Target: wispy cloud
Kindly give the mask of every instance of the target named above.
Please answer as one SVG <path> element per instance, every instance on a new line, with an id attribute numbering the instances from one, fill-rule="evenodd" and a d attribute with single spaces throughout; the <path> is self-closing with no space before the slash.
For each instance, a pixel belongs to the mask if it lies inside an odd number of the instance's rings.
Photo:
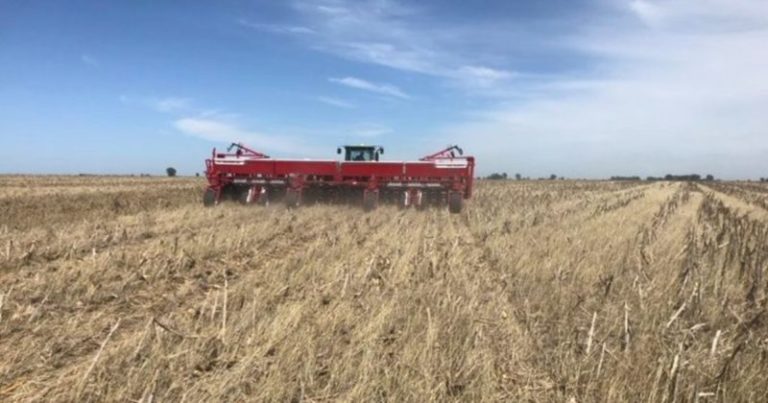
<path id="1" fill-rule="evenodd" d="M 663 10 L 651 2 L 643 0 L 632 0 L 629 4 L 629 8 L 646 23 L 652 26 L 656 25 L 662 21 L 664 17 Z"/>
<path id="2" fill-rule="evenodd" d="M 204 119 L 192 117 L 188 117 L 175 120 L 173 126 L 183 133 L 203 138 L 207 140 L 226 143 L 227 142 L 249 140 L 255 137 L 263 137 L 263 135 L 257 133 L 245 131 L 228 123 L 211 119 Z"/>
<path id="3" fill-rule="evenodd" d="M 671 0 L 662 2 L 657 0 L 632 0 L 629 4 L 628 8 L 637 18 L 651 28 L 658 29 L 673 30 L 681 33 L 684 31 L 693 32 L 721 32 L 748 29 L 758 29 L 765 24 L 768 19 L 768 3 L 758 0 L 735 0 L 725 2 L 721 0 Z"/>
<path id="4" fill-rule="evenodd" d="M 351 102 L 337 98 L 324 96 L 319 96 L 315 99 L 322 103 L 333 106 L 346 109 L 352 109 L 357 108 L 355 104 Z"/>
<path id="5" fill-rule="evenodd" d="M 292 136 L 269 134 L 259 131 L 244 129 L 238 121 L 239 115 L 219 109 L 204 108 L 194 105 L 193 100 L 189 98 L 171 96 L 167 97 L 137 97 L 122 95 L 118 99 L 126 105 L 137 106 L 160 113 L 167 114 L 175 117 L 171 124 L 178 132 L 213 142 L 227 144 L 234 142 L 243 142 L 270 153 L 274 152 L 296 157 L 312 155 L 315 150 L 307 146 L 311 142 L 309 136 Z"/>
<path id="6" fill-rule="evenodd" d="M 496 84 L 500 81 L 509 79 L 514 77 L 516 74 L 508 71 L 481 66 L 463 66 L 455 72 L 464 79 L 473 83 L 479 86 L 487 86 Z"/>
<path id="7" fill-rule="evenodd" d="M 330 44 L 317 44 L 315 48 L 359 61 L 380 65 L 401 70 L 439 76 L 445 76 L 450 75 L 452 71 L 441 66 L 437 60 L 439 56 L 435 51 L 427 48 L 408 46 L 387 42 L 366 42 L 353 39 L 345 40 L 338 38 L 338 42 Z"/>
<path id="8" fill-rule="evenodd" d="M 190 109 L 192 100 L 188 98 L 172 97 L 165 97 L 167 98 L 152 99 L 148 100 L 148 104 L 152 107 L 158 111 L 163 112 L 169 112 Z"/>
<path id="9" fill-rule="evenodd" d="M 315 150 L 308 149 L 306 139 L 296 138 L 280 135 L 273 135 L 244 129 L 233 123 L 221 120 L 192 117 L 184 117 L 174 121 L 173 126 L 184 134 L 219 143 L 243 142 L 261 150 L 281 153 L 291 156 L 311 155 Z"/>
<path id="10" fill-rule="evenodd" d="M 390 69 L 386 79 L 373 76 L 380 68 L 366 70 L 356 65 L 350 76 L 339 75 L 328 79 L 332 83 L 396 99 L 418 98 L 411 102 L 392 102 L 393 109 L 417 103 L 422 89 L 462 91 L 473 99 L 455 97 L 456 102 L 443 108 L 457 113 L 444 114 L 445 128 L 432 134 L 431 143 L 457 142 L 478 156 L 482 169 L 516 171 L 535 176 L 550 175 L 552 167 L 559 167 L 558 175 L 602 177 L 613 174 L 663 174 L 669 172 L 696 172 L 738 177 L 759 170 L 768 172 L 766 129 L 768 122 L 768 75 L 764 74 L 768 59 L 768 2 L 761 0 L 666 0 L 586 1 L 568 9 L 581 9 L 580 18 L 569 19 L 549 10 L 540 18 L 519 19 L 506 15 L 441 18 L 440 10 L 429 10 L 426 5 L 385 0 L 292 1 L 290 22 L 262 24 L 241 19 L 238 23 L 255 34 L 286 35 L 307 48 L 348 60 Z M 245 129 L 248 125 L 217 115 L 203 116 L 192 104 L 155 102 L 153 110 L 172 110 L 180 118 L 173 125 L 185 133 L 219 141 L 231 141 L 232 136 L 289 150 L 302 141 L 281 142 L 283 137 Z M 389 128 L 342 123 L 345 134 L 374 137 L 389 133 Z M 342 108 L 356 106 L 343 98 L 310 96 L 306 99 Z M 302 133 L 299 139 L 338 135 L 315 127 L 321 135 L 309 134 L 296 127 L 291 133 Z M 477 103 L 474 94 L 493 95 Z M 475 110 L 458 110 L 456 105 L 472 105 Z"/>
<path id="11" fill-rule="evenodd" d="M 390 0 L 367 0 L 359 1 L 337 0 L 322 0 L 313 2 L 295 1 L 292 6 L 300 23 L 296 25 L 255 24 L 241 19 L 240 25 L 276 34 L 312 34 L 303 36 L 307 46 L 313 49 L 357 61 L 384 66 L 403 71 L 430 75 L 454 82 L 460 87 L 470 89 L 476 85 L 483 88 L 514 78 L 514 73 L 491 64 L 498 61 L 499 49 L 482 49 L 473 45 L 471 38 L 485 38 L 490 33 L 482 26 L 469 27 L 435 26 L 435 19 L 428 19 L 429 13 L 417 7 Z M 508 36 L 502 43 L 510 43 Z M 472 64 L 467 67 L 467 60 L 472 60 Z"/>
<path id="12" fill-rule="evenodd" d="M 119 99 L 123 104 L 148 108 L 158 112 L 167 113 L 171 113 L 188 112 L 194 110 L 193 100 L 190 98 L 171 96 L 165 97 L 138 97 L 125 95 L 121 95 Z"/>
<path id="13" fill-rule="evenodd" d="M 311 35 L 316 33 L 314 30 L 304 26 L 292 25 L 268 24 L 254 22 L 244 19 L 238 19 L 237 22 L 242 26 L 260 31 L 272 33 L 282 34 Z"/>
<path id="14" fill-rule="evenodd" d="M 100 65 L 99 61 L 94 57 L 88 54 L 84 53 L 80 55 L 80 58 L 81 62 L 88 66 L 93 67 L 99 67 Z"/>
<path id="15" fill-rule="evenodd" d="M 329 81 L 338 84 L 352 88 L 363 90 L 383 95 L 405 99 L 411 98 L 411 97 L 394 85 L 382 83 L 375 83 L 355 77 L 345 77 L 341 78 L 329 78 Z"/>
<path id="16" fill-rule="evenodd" d="M 718 1 L 643 1 L 624 3 L 567 42 L 570 49 L 596 61 L 600 67 L 581 72 L 555 75 L 531 88 L 522 88 L 526 96 L 514 102 L 503 102 L 462 123 L 456 123 L 442 132 L 481 155 L 485 166 L 504 166 L 511 161 L 536 175 L 545 175 L 552 166 L 564 167 L 566 176 L 602 176 L 627 173 L 656 175 L 671 172 L 697 172 L 736 177 L 768 169 L 764 156 L 768 151 L 765 130 L 768 122 L 768 76 L 764 73 L 768 58 L 768 3 L 744 0 L 726 3 Z"/>
<path id="17" fill-rule="evenodd" d="M 199 117 L 205 118 L 227 120 L 233 120 L 238 118 L 242 115 L 239 114 L 219 109 L 203 109 L 198 113 Z"/>

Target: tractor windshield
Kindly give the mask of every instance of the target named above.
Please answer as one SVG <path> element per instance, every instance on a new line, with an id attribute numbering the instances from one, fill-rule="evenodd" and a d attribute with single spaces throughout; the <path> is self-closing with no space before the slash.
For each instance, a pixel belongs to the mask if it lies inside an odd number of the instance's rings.
<path id="1" fill-rule="evenodd" d="M 373 150 L 368 148 L 361 149 L 349 149 L 348 154 L 346 160 L 349 161 L 373 161 L 374 159 L 373 154 Z"/>

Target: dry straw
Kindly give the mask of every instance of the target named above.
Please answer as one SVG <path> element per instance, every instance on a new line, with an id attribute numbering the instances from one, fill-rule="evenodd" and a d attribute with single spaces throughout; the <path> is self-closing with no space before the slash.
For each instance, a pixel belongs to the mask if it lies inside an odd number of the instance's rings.
<path id="1" fill-rule="evenodd" d="M 228 203 L 209 209 L 201 207 L 202 180 L 181 178 L 0 177 L 0 200 L 4 221 L 0 237 L 0 401 L 560 401 L 768 401 L 766 293 L 765 269 L 768 264 L 768 186 L 751 183 L 709 183 L 705 186 L 662 182 L 512 181 L 482 182 L 461 215 L 451 215 L 444 209 L 404 210 L 385 205 L 371 214 L 349 205 L 309 205 L 291 211 L 276 203 L 261 208 Z"/>

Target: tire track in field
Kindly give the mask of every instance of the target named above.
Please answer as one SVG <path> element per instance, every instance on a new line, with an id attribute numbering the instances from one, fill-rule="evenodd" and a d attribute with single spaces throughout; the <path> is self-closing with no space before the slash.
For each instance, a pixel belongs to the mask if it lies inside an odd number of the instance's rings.
<path id="1" fill-rule="evenodd" d="M 477 236 L 482 240 L 499 233 L 507 235 L 520 231 L 525 231 L 531 227 L 554 225 L 562 225 L 564 220 L 575 222 L 582 219 L 588 209 L 593 211 L 592 216 L 596 216 L 608 211 L 626 207 L 630 204 L 643 198 L 647 190 L 652 188 L 654 184 L 643 184 L 641 185 L 598 193 L 594 195 L 590 193 L 574 193 L 572 197 L 561 199 L 545 199 L 521 205 L 513 202 L 508 206 L 493 202 L 494 199 L 514 200 L 518 196 L 514 194 L 493 194 L 479 193 L 468 208 L 468 215 Z"/>
<path id="2" fill-rule="evenodd" d="M 637 189 L 599 197 L 617 208 L 606 209 L 596 216 L 591 209 L 577 210 L 559 220 L 548 221 L 546 225 L 530 225 L 511 231 L 482 232 L 478 234 L 485 253 L 485 263 L 496 268 L 497 272 L 483 273 L 485 278 L 494 279 L 496 288 L 507 298 L 494 307 L 496 315 L 489 315 L 492 323 L 500 323 L 502 327 L 494 327 L 489 343 L 494 346 L 491 360 L 494 364 L 497 379 L 507 379 L 500 384 L 503 396 L 509 397 L 509 390 L 525 393 L 524 385 L 514 383 L 522 368 L 528 368 L 527 373 L 540 385 L 552 385 L 561 382 L 562 375 L 555 372 L 540 357 L 549 356 L 571 342 L 551 331 L 554 322 L 564 329 L 576 323 L 589 322 L 589 318 L 581 318 L 581 305 L 595 293 L 603 294 L 607 280 L 621 264 L 621 255 L 631 253 L 639 229 L 655 215 L 676 189 L 658 184 L 649 184 Z M 507 354 L 497 346 L 507 344 L 510 339 L 518 340 L 525 354 Z M 584 284 L 572 287 L 580 291 L 577 295 L 563 290 L 564 284 Z M 506 315 L 499 319 L 498 313 Z M 485 228 L 483 223 L 477 228 Z M 625 280 L 617 278 L 617 283 Z"/>
<path id="3" fill-rule="evenodd" d="M 733 195 L 723 192 L 715 187 L 701 184 L 696 185 L 706 192 L 711 194 L 717 199 L 723 202 L 727 206 L 736 210 L 736 212 L 747 215 L 754 219 L 764 221 L 764 222 L 768 221 L 768 210 L 759 205 L 754 204 Z"/>

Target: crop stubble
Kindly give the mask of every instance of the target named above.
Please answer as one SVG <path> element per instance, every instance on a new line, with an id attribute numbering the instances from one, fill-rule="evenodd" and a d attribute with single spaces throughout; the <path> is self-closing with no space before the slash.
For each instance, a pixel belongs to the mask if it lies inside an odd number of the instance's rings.
<path id="1" fill-rule="evenodd" d="M 768 397 L 768 337 L 765 270 L 768 263 L 768 187 L 741 183 L 692 184 L 547 181 L 481 182 L 474 197 L 459 216 L 440 209 L 402 211 L 387 205 L 370 214 L 351 206 L 315 205 L 289 210 L 281 206 L 257 207 L 226 204 L 206 210 L 199 201 L 203 183 L 198 179 L 2 177 L 0 185 L 0 400 L 263 401 L 445 401 L 449 400 L 618 401 L 765 401 Z"/>

